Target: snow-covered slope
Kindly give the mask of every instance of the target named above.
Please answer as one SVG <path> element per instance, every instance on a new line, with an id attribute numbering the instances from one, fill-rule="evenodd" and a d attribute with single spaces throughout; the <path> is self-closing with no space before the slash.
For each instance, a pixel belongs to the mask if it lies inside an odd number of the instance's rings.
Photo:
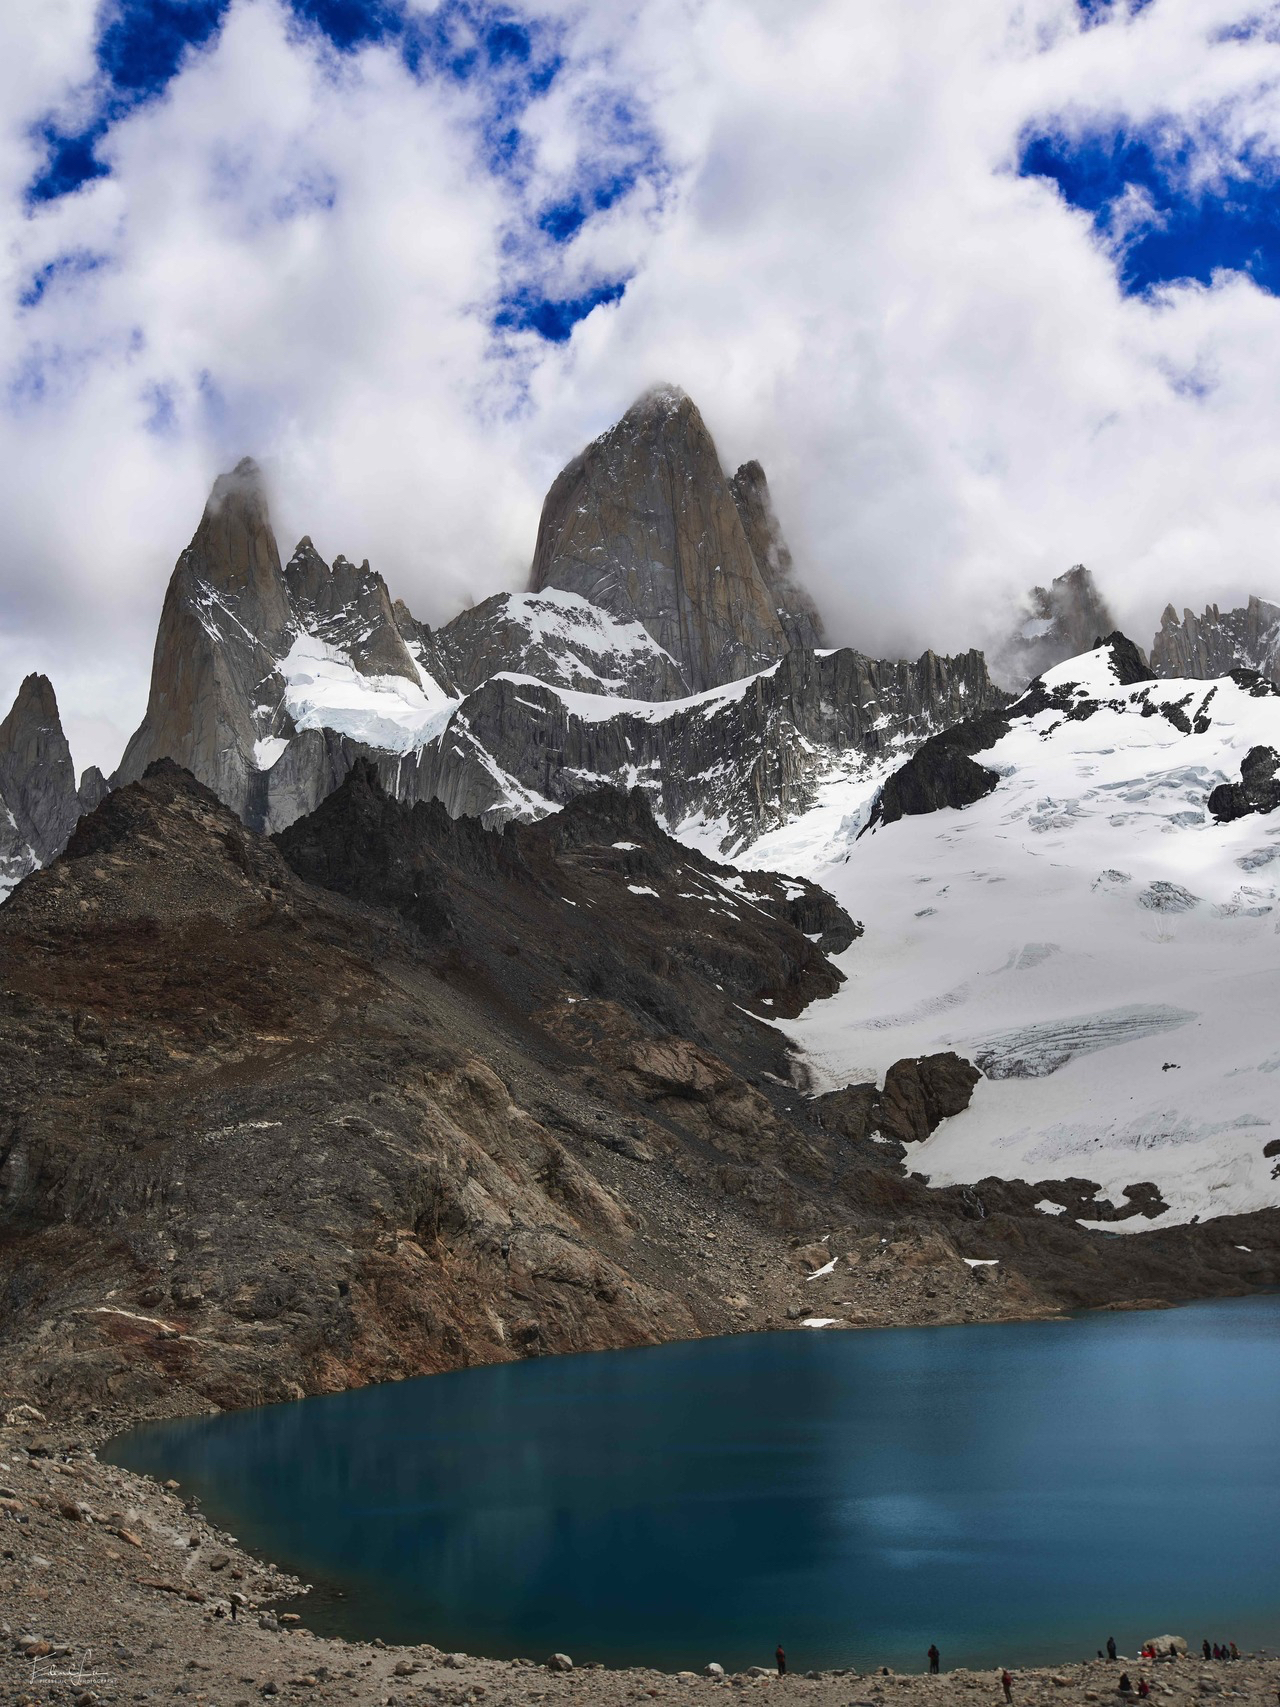
<path id="1" fill-rule="evenodd" d="M 575 593 L 550 588 L 543 593 L 498 594 L 461 613 L 434 635 L 434 648 L 449 677 L 461 692 L 470 691 L 501 670 L 531 676 L 550 684 L 589 693 L 659 700 L 682 697 L 688 690 L 678 665 L 639 622 L 622 621 Z"/>
<path id="2" fill-rule="evenodd" d="M 742 862 L 814 876 L 866 925 L 866 934 L 839 961 L 848 978 L 840 993 L 789 1025 L 820 1088 L 878 1076 L 897 1058 L 953 1047 L 985 1068 L 971 1107 L 910 1153 L 907 1165 L 943 1185 L 994 1175 L 1031 1181 L 1087 1178 L 1118 1204 L 1125 1186 L 1152 1180 L 1170 1207 L 1156 1222 L 1138 1217 L 1114 1225 L 1125 1230 L 1280 1204 L 1280 1156 L 1262 1153 L 1280 1131 L 1280 812 L 1218 825 L 1205 809 L 1210 788 L 1238 776 L 1242 757 L 1256 744 L 1280 748 L 1280 700 L 1232 681 L 1117 683 L 1105 648 L 1050 671 L 1043 684 L 1056 706 L 1010 720 L 1009 733 L 976 760 L 1001 775 L 995 791 L 973 806 L 902 819 L 860 836 L 875 785 L 866 777 L 751 848 Z"/>
<path id="3" fill-rule="evenodd" d="M 284 683 L 283 705 L 299 731 L 327 728 L 388 752 L 408 753 L 436 738 L 459 701 L 451 697 L 418 665 L 416 682 L 403 675 L 362 673 L 352 660 L 349 651 L 329 644 L 303 629 L 294 637 L 290 650 L 277 666 Z M 286 739 L 277 748 L 258 755 L 273 764 L 289 745 Z"/>

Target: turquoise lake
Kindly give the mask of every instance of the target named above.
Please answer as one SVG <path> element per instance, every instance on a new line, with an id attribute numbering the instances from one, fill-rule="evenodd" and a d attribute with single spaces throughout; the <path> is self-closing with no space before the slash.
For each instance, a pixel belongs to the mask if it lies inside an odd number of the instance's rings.
<path id="1" fill-rule="evenodd" d="M 1148 1313 L 1093 1314 L 1062 1322 L 855 1332 L 797 1331 L 516 1363 L 138 1430 L 111 1444 L 109 1460 L 180 1483 L 224 1529 L 317 1586 L 296 1607 L 317 1632 L 540 1659 L 558 1649 L 584 1660 L 672 1668 L 767 1663 L 781 1640 L 793 1670 L 880 1664 L 918 1671 L 933 1640 L 948 1666 L 1046 1663 L 1090 1656 L 1114 1633 L 1123 1654 L 1157 1633 L 1280 1649 L 1280 1297 L 1264 1296 Z"/>

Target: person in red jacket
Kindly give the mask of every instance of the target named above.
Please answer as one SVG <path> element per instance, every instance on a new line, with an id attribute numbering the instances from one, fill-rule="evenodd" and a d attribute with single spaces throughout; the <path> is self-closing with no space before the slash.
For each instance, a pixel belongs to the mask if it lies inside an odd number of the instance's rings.
<path id="1" fill-rule="evenodd" d="M 1011 1703 L 1012 1699 L 1011 1689 L 1012 1683 L 1012 1677 L 1008 1669 L 1003 1669 L 1001 1676 L 1001 1683 L 1006 1703 Z"/>
<path id="2" fill-rule="evenodd" d="M 786 1654 L 780 1642 L 776 1649 L 775 1654 L 778 1676 L 786 1675 Z"/>

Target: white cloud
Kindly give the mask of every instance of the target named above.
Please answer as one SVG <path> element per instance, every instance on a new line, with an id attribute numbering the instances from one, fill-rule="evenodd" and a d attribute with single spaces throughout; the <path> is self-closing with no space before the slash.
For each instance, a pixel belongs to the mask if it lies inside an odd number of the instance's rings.
<path id="1" fill-rule="evenodd" d="M 388 48 L 340 58 L 291 25 L 277 0 L 238 0 L 220 37 L 155 101 L 115 126 L 102 150 L 113 175 L 30 215 L 19 198 L 36 162 L 27 127 L 88 77 L 93 8 L 67 1 L 54 30 L 5 14 L 0 65 L 29 46 L 32 78 L 0 90 L 15 121 L 0 139 L 4 272 L 0 359 L 12 390 L 0 420 L 0 489 L 9 523 L 0 572 L 0 699 L 34 666 L 53 674 L 80 759 L 111 764 L 139 714 L 162 586 L 218 467 L 251 450 L 272 469 L 283 550 L 307 530 L 324 552 L 368 556 L 428 621 L 524 576 L 544 488 L 561 463 L 656 377 L 678 380 L 700 401 L 728 463 L 759 454 L 796 549 L 840 638 L 877 650 L 977 642 L 1007 595 L 1083 559 L 1094 567 L 1135 636 L 1147 642 L 1162 602 L 1278 594 L 1280 303 L 1239 277 L 1127 300 L 1085 217 L 1012 169 L 1027 125 L 1176 119 L 1203 143 L 1193 167 L 1210 186 L 1243 145 L 1280 145 L 1280 49 L 1263 39 L 1216 39 L 1258 6 L 1239 0 L 1156 0 L 1136 17 L 1081 32 L 1072 0 L 870 0 L 633 0 L 629 7 L 544 0 L 526 10 L 564 22 L 567 68 L 525 115 L 529 181 L 493 177 L 478 142 L 484 87 L 413 79 Z M 618 152 L 614 95 L 622 88 L 647 116 L 666 164 L 558 251 L 531 241 L 527 213 Z M 594 311 L 559 348 L 525 334 L 494 344 L 486 317 L 511 268 L 510 244 L 568 295 L 604 276 L 632 275 L 622 303 Z M 106 257 L 97 271 L 53 282 L 34 309 L 14 305 L 40 267 L 74 249 Z"/>

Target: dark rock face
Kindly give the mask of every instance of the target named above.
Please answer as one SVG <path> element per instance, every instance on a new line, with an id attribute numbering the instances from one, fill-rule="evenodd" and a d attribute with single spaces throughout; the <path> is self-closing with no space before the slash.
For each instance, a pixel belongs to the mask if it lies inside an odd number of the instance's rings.
<path id="1" fill-rule="evenodd" d="M 90 766 L 82 773 L 77 792 L 78 801 L 81 814 L 92 811 L 99 805 L 109 792 L 109 785 L 105 776 L 97 766 Z"/>
<path id="2" fill-rule="evenodd" d="M 342 649 L 360 673 L 369 676 L 400 676 L 416 684 L 419 680 L 418 669 L 398 629 L 396 616 L 384 581 L 364 561 L 358 568 L 341 555 L 327 566 L 307 536 L 303 537 L 283 573 L 289 601 L 289 624 L 291 632 L 301 628 L 327 644 Z"/>
<path id="3" fill-rule="evenodd" d="M 812 1104 L 824 1127 L 861 1142 L 876 1132 L 900 1145 L 924 1141 L 947 1118 L 961 1112 L 970 1105 L 974 1088 L 982 1077 L 981 1071 L 953 1051 L 897 1061 L 888 1069 L 882 1091 L 872 1083 L 857 1084 L 814 1098 Z"/>
<path id="4" fill-rule="evenodd" d="M 1249 751 L 1242 762 L 1240 783 L 1218 785 L 1208 796 L 1208 809 L 1218 822 L 1229 822 L 1255 813 L 1269 813 L 1280 807 L 1280 754 L 1273 748 L 1258 746 Z"/>
<path id="5" fill-rule="evenodd" d="M 770 593 L 778 619 L 790 647 L 811 650 L 826 646 L 824 623 L 812 599 L 797 579 L 793 559 L 775 513 L 763 467 L 755 459 L 740 466 L 730 485 L 752 554 Z"/>
<path id="6" fill-rule="evenodd" d="M 1111 659 L 1111 670 L 1120 686 L 1130 686 L 1157 679 L 1157 674 L 1147 661 L 1139 648 L 1118 630 L 1108 634 L 1102 643 L 1109 648 Z"/>
<path id="7" fill-rule="evenodd" d="M 61 723 L 55 693 L 47 677 L 33 673 L 23 681 L 11 710 L 0 725 L 0 894 L 38 866 L 46 863 L 63 849 L 81 811 L 71 753 Z"/>
<path id="8" fill-rule="evenodd" d="M 1165 609 L 1151 651 L 1151 663 L 1158 677 L 1218 678 L 1240 667 L 1254 670 L 1274 680 L 1280 679 L 1280 607 L 1251 596 L 1245 607 L 1222 612 L 1217 605 L 1208 605 L 1199 619 L 1187 608 L 1180 621 L 1172 604 Z"/>
<path id="9" fill-rule="evenodd" d="M 1028 596 L 1025 611 L 1013 635 L 998 652 L 992 668 L 998 680 L 1017 688 L 1064 661 L 1093 649 L 1099 637 L 1111 633 L 1117 626 L 1104 597 L 1086 566 L 1078 565 L 1055 579 L 1048 588 L 1035 586 Z"/>
<path id="10" fill-rule="evenodd" d="M 382 785 L 408 799 L 440 798 L 452 815 L 475 815 L 494 823 L 565 801 L 605 780 L 626 786 L 638 783 L 667 823 L 676 826 L 695 814 L 726 822 L 725 848 L 744 845 L 812 804 L 820 781 L 833 765 L 872 761 L 922 740 L 972 711 L 1005 704 L 1008 698 L 990 681 L 980 652 L 945 659 L 928 652 L 915 662 L 877 662 L 847 649 L 821 656 L 795 649 L 772 671 L 758 675 L 720 698 L 589 717 L 573 709 L 550 687 L 492 679 L 464 700 L 438 743 L 419 754 L 413 767 L 378 761 Z"/>
<path id="11" fill-rule="evenodd" d="M 744 1002 L 765 1004 L 788 1016 L 843 981 L 825 956 L 848 948 L 862 931 L 825 891 L 803 880 L 761 873 L 740 874 L 684 847 L 662 832 L 643 793 L 604 788 L 573 798 L 563 811 L 535 822 L 487 830 L 476 817 L 451 818 L 439 800 L 407 806 L 386 797 L 372 764 L 362 760 L 317 811 L 277 836 L 278 847 L 298 875 L 352 898 L 393 909 L 434 940 L 464 943 L 470 956 L 491 966 L 512 994 L 525 983 L 540 949 L 529 930 L 515 934 L 521 964 L 513 966 L 505 951 L 519 917 L 533 918 L 540 904 L 561 920 L 565 906 L 608 907 L 616 928 L 625 928 L 629 953 L 647 943 L 649 959 L 665 962 L 670 989 L 662 993 L 627 969 L 610 940 L 597 944 L 592 961 L 575 973 L 560 928 L 551 932 L 560 978 L 573 977 L 583 996 L 607 989 L 612 1000 L 626 1004 L 634 997 L 637 1014 L 670 1013 L 673 996 L 693 972 Z M 696 1039 L 710 1045 L 714 1035 L 698 1029 Z"/>
<path id="12" fill-rule="evenodd" d="M 879 1112 L 880 1129 L 885 1135 L 901 1142 L 921 1142 L 933 1132 L 943 1119 L 958 1114 L 970 1105 L 974 1088 L 983 1075 L 977 1068 L 953 1051 L 903 1060 L 893 1064 L 887 1072 Z"/>
<path id="13" fill-rule="evenodd" d="M 884 784 L 873 807 L 866 829 L 946 808 L 963 808 L 983 798 L 998 786 L 998 773 L 974 762 L 970 755 L 991 748 L 1010 728 L 1009 719 L 996 710 L 966 720 L 927 740 Z"/>
<path id="14" fill-rule="evenodd" d="M 540 594 L 496 595 L 461 613 L 433 635 L 434 656 L 440 660 L 440 679 L 448 681 L 456 692 L 470 693 L 499 671 L 532 676 L 546 683 L 578 691 L 645 700 L 680 698 L 687 691 L 680 668 L 639 623 L 623 624 L 575 594 L 552 589 Z"/>
<path id="15" fill-rule="evenodd" d="M 340 653 L 357 673 L 370 677 L 397 677 L 417 685 L 423 648 L 412 619 L 395 612 L 381 576 L 340 556 L 328 566 L 305 537 L 282 569 L 260 471 L 249 458 L 216 482 L 198 530 L 170 578 L 157 637 L 148 705 L 143 722 L 128 744 L 113 785 L 138 780 L 154 760 L 168 758 L 189 770 L 244 821 L 257 829 L 284 823 L 313 807 L 344 774 L 359 746 L 328 730 L 298 733 L 287 707 L 281 666 L 298 636 L 304 632 Z"/>
<path id="16" fill-rule="evenodd" d="M 543 507 L 530 584 L 533 593 L 554 587 L 577 594 L 624 622 L 640 622 L 680 667 L 690 693 L 742 678 L 780 658 L 788 644 L 709 432 L 691 399 L 672 387 L 658 387 L 639 400 L 618 423 L 571 462 L 553 483 Z"/>

